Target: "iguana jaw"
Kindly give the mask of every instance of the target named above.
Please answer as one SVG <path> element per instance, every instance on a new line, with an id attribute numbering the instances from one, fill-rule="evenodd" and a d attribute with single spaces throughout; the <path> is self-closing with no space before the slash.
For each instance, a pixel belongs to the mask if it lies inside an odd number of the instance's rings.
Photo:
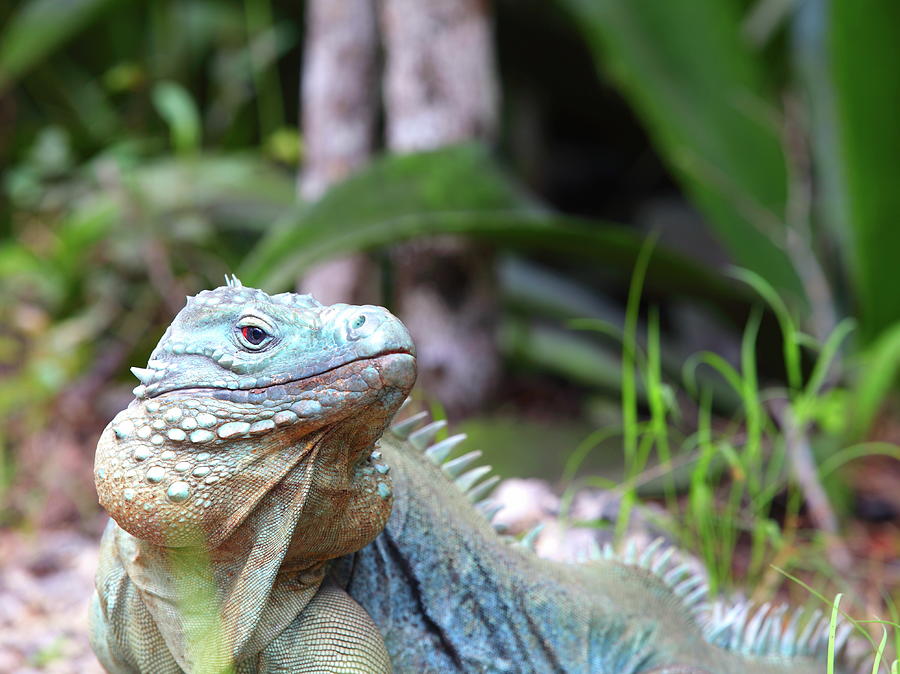
<path id="1" fill-rule="evenodd" d="M 226 539 L 267 492 L 277 487 L 296 465 L 310 461 L 319 463 L 314 475 L 316 484 L 340 501 L 352 494 L 368 494 L 379 508 L 390 508 L 390 477 L 366 464 L 376 441 L 415 381 L 415 362 L 412 355 L 394 353 L 354 361 L 289 386 L 292 396 L 256 403 L 217 399 L 201 389 L 182 390 L 147 400 L 136 400 L 113 420 L 100 439 L 95 466 L 95 479 L 101 503 L 126 532 L 157 544 L 176 547 L 199 544 L 214 547 Z M 339 520 L 339 511 L 327 517 Z"/>
<path id="2" fill-rule="evenodd" d="M 338 380 L 342 375 L 349 374 L 357 364 L 365 365 L 375 363 L 386 357 L 401 356 L 399 360 L 414 363 L 414 355 L 407 349 L 399 348 L 374 356 L 362 357 L 310 374 L 294 378 L 288 372 L 277 379 L 278 383 L 244 388 L 228 388 L 220 386 L 198 386 L 178 388 L 155 393 L 147 398 L 162 398 L 170 396 L 207 397 L 238 403 L 257 403 L 263 400 L 281 401 L 288 398 L 303 399 L 303 393 L 333 373 Z"/>

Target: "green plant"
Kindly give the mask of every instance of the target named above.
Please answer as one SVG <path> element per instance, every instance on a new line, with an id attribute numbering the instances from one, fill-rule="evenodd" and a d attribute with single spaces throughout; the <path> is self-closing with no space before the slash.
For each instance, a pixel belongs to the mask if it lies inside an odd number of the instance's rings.
<path id="1" fill-rule="evenodd" d="M 244 260 L 238 273 L 249 283 L 283 289 L 313 264 L 343 253 L 372 249 L 417 236 L 452 233 L 463 234 L 515 249 L 549 249 L 561 257 L 601 263 L 611 271 L 626 275 L 641 248 L 641 237 L 625 227 L 553 213 L 524 194 L 495 164 L 481 145 L 460 145 L 424 153 L 382 157 L 333 188 L 314 204 L 300 206 L 277 221 Z M 746 301 L 746 295 L 718 275 L 660 246 L 648 271 L 648 285 L 660 292 L 685 293 L 714 303 L 726 310 Z"/>
<path id="2" fill-rule="evenodd" d="M 892 112 L 900 103 L 900 74 L 893 66 L 900 52 L 890 27 L 900 22 L 900 6 L 890 0 L 861 3 L 850 0 L 814 0 L 798 3 L 692 0 L 686 3 L 662 3 L 651 0 L 560 0 L 594 57 L 598 72 L 610 78 L 641 118 L 663 158 L 738 264 L 765 280 L 794 311 L 804 329 L 823 342 L 835 327 L 835 316 L 845 312 L 858 315 L 861 346 L 871 345 L 873 367 L 862 373 L 853 432 L 862 437 L 896 378 L 897 366 L 890 345 L 900 308 L 896 259 L 900 252 L 900 231 L 892 221 L 900 208 L 900 185 L 894 163 L 900 142 Z M 788 361 L 794 383 L 800 363 Z"/>
<path id="3" fill-rule="evenodd" d="M 622 426 L 594 431 L 571 454 L 563 475 L 568 484 L 566 504 L 579 484 L 592 484 L 615 490 L 623 497 L 616 532 L 623 533 L 638 495 L 638 487 L 657 482 L 671 516 L 667 523 L 675 537 L 700 555 L 708 569 L 711 591 L 723 591 L 738 585 L 755 588 L 758 598 L 767 597 L 778 585 L 770 570 L 795 578 L 781 567 L 834 576 L 834 570 L 820 563 L 823 552 L 833 565 L 842 563 L 834 548 L 838 540 L 837 523 L 818 520 L 816 499 L 829 499 L 820 486 L 837 468 L 852 460 L 877 454 L 900 457 L 900 448 L 880 443 L 839 447 L 847 429 L 833 421 L 836 390 L 840 391 L 842 373 L 837 364 L 840 348 L 853 328 L 853 321 L 841 321 L 823 345 L 801 332 L 773 288 L 759 276 L 742 269 L 733 273 L 757 290 L 780 320 L 788 381 L 785 387 L 763 387 L 758 378 L 756 356 L 761 311 L 751 313 L 742 342 L 740 366 L 736 367 L 717 354 L 702 352 L 684 363 L 684 390 L 662 371 L 659 355 L 659 329 L 656 311 L 648 311 L 646 348 L 637 339 L 639 299 L 651 247 L 648 243 L 641 254 L 633 277 L 623 332 L 600 328 L 622 339 Z M 592 450 L 611 437 L 621 437 L 626 479 L 620 485 L 596 478 L 575 479 L 581 464 Z M 700 367 L 713 369 L 740 398 L 741 403 L 729 419 L 713 417 L 713 390 L 696 379 Z M 696 418 L 683 418 L 686 395 L 695 402 Z M 805 501 L 811 514 L 812 524 L 801 525 L 800 508 Z M 643 412 L 635 393 L 637 380 L 642 381 L 646 404 Z M 734 576 L 739 555 L 747 557 L 739 577 Z M 784 513 L 776 516 L 773 506 L 777 497 L 784 505 Z M 844 406 L 837 416 L 845 416 L 850 398 L 837 398 Z M 854 593 L 856 580 L 850 574 L 843 580 Z M 688 466 L 687 480 L 679 479 L 679 471 Z M 816 454 L 814 446 L 828 448 L 828 453 Z M 800 366 L 807 358 L 813 363 L 807 370 Z M 582 327 L 597 329 L 597 324 L 583 323 Z"/>
<path id="4" fill-rule="evenodd" d="M 64 132 L 53 127 L 41 134 L 23 162 L 11 168 L 5 177 L 5 193 L 16 209 L 10 237 L 0 240 L 0 313 L 4 318 L 0 336 L 0 404 L 2 462 L 0 492 L 5 522 L 18 516 L 33 518 L 44 505 L 40 489 L 23 488 L 13 509 L 5 493 L 15 487 L 21 447 L 38 442 L 48 427 L 67 428 L 75 435 L 73 399 L 94 399 L 131 363 L 144 361 L 152 348 L 157 323 L 181 306 L 185 292 L 234 267 L 246 240 L 257 238 L 259 223 L 294 202 L 292 181 L 275 167 L 250 156 L 216 156 L 197 154 L 183 158 L 148 158 L 133 149 L 117 148 L 78 167 Z M 101 423 L 104 410 L 99 404 L 89 410 L 102 418 L 90 423 Z M 80 496 L 92 509 L 93 500 L 87 487 Z"/>

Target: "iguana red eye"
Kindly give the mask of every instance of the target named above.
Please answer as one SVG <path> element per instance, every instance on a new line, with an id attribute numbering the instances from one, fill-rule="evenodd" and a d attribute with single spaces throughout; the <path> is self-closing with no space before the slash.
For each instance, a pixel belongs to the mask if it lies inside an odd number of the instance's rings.
<path id="1" fill-rule="evenodd" d="M 260 327 L 250 325 L 252 326 L 244 326 L 240 328 L 241 334 L 248 343 L 252 345 L 260 345 L 269 335 Z"/>

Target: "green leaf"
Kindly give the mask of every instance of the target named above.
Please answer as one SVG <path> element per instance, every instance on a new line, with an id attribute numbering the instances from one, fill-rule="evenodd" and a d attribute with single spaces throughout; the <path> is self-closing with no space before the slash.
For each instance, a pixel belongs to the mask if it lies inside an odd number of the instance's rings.
<path id="1" fill-rule="evenodd" d="M 239 272 L 244 282 L 271 289 L 288 288 L 303 271 L 318 262 L 353 251 L 367 250 L 425 234 L 459 234 L 478 238 L 506 247 L 541 250 L 571 259 L 597 263 L 627 279 L 642 245 L 642 236 L 621 226 L 552 214 L 526 198 L 498 171 L 483 148 L 473 145 L 462 145 L 425 153 L 384 157 L 335 187 L 314 204 L 296 210 L 277 222 L 247 257 Z M 745 292 L 702 267 L 657 246 L 646 279 L 650 291 L 679 294 L 705 298 L 730 307 L 746 298 Z"/>
<path id="2" fill-rule="evenodd" d="M 566 380 L 612 392 L 617 391 L 620 385 L 622 363 L 618 353 L 595 343 L 579 335 L 517 321 L 504 322 L 500 337 L 501 349 L 511 361 L 552 373 Z M 647 397 L 642 386 L 635 396 L 645 403 Z"/>
<path id="3" fill-rule="evenodd" d="M 897 122 L 897 112 L 900 108 L 900 42 L 896 35 L 900 20 L 900 4 L 894 0 L 832 0 L 827 11 L 827 38 L 831 69 L 837 148 L 836 155 L 842 163 L 840 175 L 844 182 L 843 194 L 846 210 L 841 219 L 849 246 L 851 274 L 855 285 L 863 336 L 873 339 L 900 316 L 900 295 L 895 291 L 899 280 L 897 261 L 900 256 L 900 228 L 896 225 L 900 210 L 900 173 L 897 169 L 897 158 L 900 153 L 900 126 Z"/>
<path id="4" fill-rule="evenodd" d="M 164 157 L 157 160 L 143 162 L 129 173 L 130 182 L 145 203 L 152 204 L 155 211 L 160 212 L 202 209 L 214 215 L 218 227 L 235 224 L 245 228 L 262 229 L 262 223 L 277 218 L 296 203 L 294 180 L 290 174 L 252 154 L 210 154 L 205 153 L 184 157 Z"/>
<path id="5" fill-rule="evenodd" d="M 101 12 L 112 4 L 112 0 L 33 0 L 23 4 L 7 24 L 0 37 L 0 92 L 10 83 L 25 74 L 40 61 L 97 18 Z"/>
<path id="6" fill-rule="evenodd" d="M 200 144 L 201 128 L 200 116 L 196 106 L 189 92 L 182 86 L 174 82 L 165 81 L 158 84 L 153 91 L 153 102 L 159 114 L 168 124 L 173 147 L 179 154 L 186 154 L 196 151 Z"/>
<path id="7" fill-rule="evenodd" d="M 850 420 L 850 437 L 857 439 L 864 437 L 870 428 L 881 408 L 884 401 L 893 388 L 900 370 L 900 321 L 884 332 L 866 351 L 860 358 L 861 365 L 857 375 L 852 398 L 852 412 L 849 416 Z"/>
<path id="8" fill-rule="evenodd" d="M 841 175 L 844 169 L 838 148 L 832 75 L 828 56 L 826 8 L 831 0 L 806 0 L 796 5 L 791 24 L 791 49 L 792 65 L 806 100 L 806 106 L 809 116 L 808 133 L 815 166 L 816 193 L 814 206 L 816 219 L 830 235 L 838 237 L 840 246 L 845 243 L 846 228 L 840 225 L 846 211 L 845 181 Z"/>
<path id="9" fill-rule="evenodd" d="M 740 33 L 743 3 L 733 0 L 691 0 L 684 2 L 652 0 L 559 0 L 570 12 L 592 52 L 599 69 L 608 71 L 648 128 L 656 146 L 738 264 L 763 276 L 779 293 L 806 302 L 803 287 L 785 250 L 787 183 L 786 166 L 779 135 L 778 120 L 759 57 L 753 53 Z"/>

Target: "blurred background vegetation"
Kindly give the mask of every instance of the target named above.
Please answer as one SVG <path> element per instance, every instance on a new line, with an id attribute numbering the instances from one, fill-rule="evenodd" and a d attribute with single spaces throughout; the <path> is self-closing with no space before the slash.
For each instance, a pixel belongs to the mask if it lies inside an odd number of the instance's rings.
<path id="1" fill-rule="evenodd" d="M 269 291 L 337 285 L 334 258 L 368 266 L 365 299 L 386 304 L 410 322 L 426 354 L 447 352 L 474 333 L 483 341 L 424 368 L 422 400 L 469 433 L 503 475 L 541 476 L 563 487 L 618 484 L 624 512 L 641 497 L 662 500 L 676 516 L 675 535 L 712 563 L 717 584 L 780 585 L 770 566 L 844 576 L 861 608 L 877 606 L 898 580 L 900 497 L 893 396 L 900 351 L 900 40 L 900 4 L 893 0 L 526 0 L 466 3 L 459 17 L 438 2 L 385 1 L 386 13 L 346 43 L 369 51 L 339 55 L 329 76 L 313 82 L 316 41 L 353 21 L 280 0 L 213 1 L 28 0 L 0 3 L 0 313 L 0 527 L 96 527 L 90 465 L 98 431 L 131 396 L 127 366 L 143 363 L 186 294 L 218 285 L 226 272 Z M 404 99 L 402 63 L 441 64 L 405 23 L 430 10 L 435 40 L 450 50 L 448 73 L 415 75 L 438 82 L 435 98 L 472 127 L 415 141 L 415 113 Z M 363 129 L 357 156 L 320 159 L 354 122 Z M 372 85 L 367 99 L 340 92 L 359 75 Z M 323 124 L 301 123 L 301 93 L 309 121 L 324 100 Z M 467 65 L 471 34 L 488 39 Z M 477 111 L 453 112 L 457 97 Z"/>

